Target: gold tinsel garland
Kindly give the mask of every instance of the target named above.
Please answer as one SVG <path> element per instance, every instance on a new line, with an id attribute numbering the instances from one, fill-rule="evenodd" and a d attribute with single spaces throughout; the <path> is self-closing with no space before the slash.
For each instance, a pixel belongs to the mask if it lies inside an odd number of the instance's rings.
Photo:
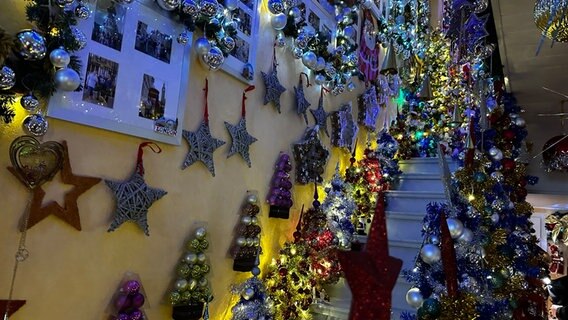
<path id="1" fill-rule="evenodd" d="M 472 294 L 468 293 L 461 293 L 455 298 L 451 298 L 445 295 L 440 297 L 441 309 L 441 314 L 437 320 L 475 320 L 480 318 L 476 311 L 476 298 Z"/>

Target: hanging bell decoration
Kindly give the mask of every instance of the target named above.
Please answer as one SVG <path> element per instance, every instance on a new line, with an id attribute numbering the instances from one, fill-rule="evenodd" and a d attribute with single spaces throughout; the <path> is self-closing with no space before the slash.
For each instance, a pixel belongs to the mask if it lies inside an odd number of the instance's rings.
<path id="1" fill-rule="evenodd" d="M 568 17 L 565 12 L 568 12 L 568 1 L 560 0 L 562 1 L 541 0 L 537 0 L 534 9 L 534 20 L 537 27 L 542 31 L 542 35 L 545 36 L 554 41 L 563 42 L 568 42 Z"/>
<path id="2" fill-rule="evenodd" d="M 420 90 L 417 95 L 420 99 L 425 100 L 431 100 L 433 97 L 430 81 L 430 77 L 427 74 L 424 78 L 420 88 Z"/>
<path id="3" fill-rule="evenodd" d="M 385 75 L 393 75 L 398 73 L 397 63 L 396 58 L 396 53 L 393 45 L 391 41 L 388 46 L 387 49 L 380 72 L 380 74 Z"/>
<path id="4" fill-rule="evenodd" d="M 462 124 L 463 120 L 461 110 L 460 112 L 459 106 L 456 105 L 453 110 L 451 124 L 450 122 L 451 127 L 455 127 L 454 128 L 458 127 Z"/>

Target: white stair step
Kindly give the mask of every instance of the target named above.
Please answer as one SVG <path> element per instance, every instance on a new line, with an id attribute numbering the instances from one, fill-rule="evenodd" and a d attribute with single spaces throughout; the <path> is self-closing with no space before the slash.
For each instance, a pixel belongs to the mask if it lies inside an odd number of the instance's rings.
<path id="1" fill-rule="evenodd" d="M 421 232 L 425 213 L 425 207 L 423 213 L 406 213 L 386 211 L 388 239 L 395 241 L 411 241 L 422 242 L 422 236 Z"/>
<path id="2" fill-rule="evenodd" d="M 403 262 L 402 270 L 414 268 L 416 256 L 417 256 L 422 245 L 422 241 L 389 241 L 389 254 L 394 257 L 401 259 Z"/>
<path id="3" fill-rule="evenodd" d="M 405 173 L 429 173 L 433 174 L 436 173 L 441 173 L 439 162 L 437 157 L 435 158 L 413 158 L 406 160 L 399 160 L 398 164 L 401 170 Z M 447 157 L 446 160 L 448 163 L 451 172 L 455 171 L 458 166 L 457 162 L 453 161 L 452 159 Z"/>
<path id="4" fill-rule="evenodd" d="M 400 275 L 395 286 L 392 293 L 392 307 L 398 310 L 403 311 L 412 311 L 412 308 L 407 304 L 406 299 L 406 294 L 412 285 L 406 281 L 402 275 Z"/>
<path id="5" fill-rule="evenodd" d="M 443 202 L 447 201 L 443 192 L 411 191 L 404 191 L 392 190 L 386 192 L 386 208 L 390 211 L 402 212 L 423 213 L 426 211 L 426 206 L 431 202 Z"/>
<path id="6" fill-rule="evenodd" d="M 411 173 L 404 173 L 399 176 L 397 183 L 394 186 L 396 190 L 401 191 L 417 191 L 440 192 L 440 193 L 444 192 L 444 188 L 441 175 L 437 173 L 435 174 Z"/>

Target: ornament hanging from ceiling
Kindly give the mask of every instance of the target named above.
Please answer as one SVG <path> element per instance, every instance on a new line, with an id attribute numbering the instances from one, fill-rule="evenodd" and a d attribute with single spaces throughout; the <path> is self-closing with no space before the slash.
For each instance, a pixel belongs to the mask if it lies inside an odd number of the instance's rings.
<path id="1" fill-rule="evenodd" d="M 224 141 L 212 137 L 209 126 L 208 99 L 208 81 L 206 78 L 206 84 L 204 89 L 205 93 L 205 99 L 204 118 L 197 130 L 192 132 L 184 129 L 182 135 L 189 145 L 189 150 L 182 165 L 182 169 L 184 169 L 198 161 L 202 162 L 213 176 L 215 176 L 213 153 L 216 149 L 225 144 Z"/>
<path id="2" fill-rule="evenodd" d="M 255 86 L 249 86 L 243 91 L 242 98 L 242 107 L 241 118 L 237 124 L 233 125 L 225 121 L 225 125 L 230 134 L 232 138 L 232 142 L 229 153 L 227 157 L 229 157 L 237 153 L 239 153 L 246 162 L 249 168 L 251 167 L 251 162 L 249 152 L 250 145 L 257 141 L 257 139 L 249 134 L 247 130 L 246 123 L 246 107 L 245 103 L 246 97 L 246 93 L 255 89 Z"/>
<path id="3" fill-rule="evenodd" d="M 105 180 L 106 185 L 111 189 L 117 201 L 116 208 L 113 214 L 113 220 L 108 232 L 113 231 L 127 221 L 132 221 L 137 223 L 147 236 L 149 236 L 149 228 L 147 220 L 148 211 L 152 204 L 168 193 L 166 191 L 148 186 L 144 180 L 143 151 L 143 147 L 149 146 L 154 153 L 160 153 L 161 150 L 157 144 L 150 142 L 144 142 L 139 145 L 136 169 L 134 173 L 129 179 L 122 181 Z"/>
<path id="4" fill-rule="evenodd" d="M 296 110 L 299 115 L 303 115 L 306 125 L 308 125 L 307 112 L 308 109 L 311 105 L 307 99 L 305 98 L 304 91 L 302 76 L 303 74 L 306 78 L 307 82 L 307 88 L 311 85 L 309 81 L 308 75 L 306 73 L 302 72 L 299 77 L 299 82 L 298 87 L 294 87 L 296 106 Z"/>
<path id="5" fill-rule="evenodd" d="M 307 128 L 301 141 L 293 145 L 293 152 L 296 163 L 296 182 L 300 184 L 307 184 L 311 182 L 322 183 L 323 181 L 322 175 L 325 171 L 325 167 L 329 158 L 329 152 L 322 143 L 319 137 L 319 129 L 317 125 L 311 128 Z"/>
<path id="6" fill-rule="evenodd" d="M 331 113 L 330 115 L 332 131 L 331 138 L 331 144 L 336 147 L 343 148 L 350 152 L 353 148 L 358 131 L 357 122 L 353 119 L 351 102 L 342 106 L 338 110 Z"/>
<path id="7" fill-rule="evenodd" d="M 276 53 L 274 48 L 273 53 L 273 57 L 272 70 L 267 73 L 261 72 L 262 77 L 266 88 L 263 104 L 266 105 L 272 101 L 279 114 L 281 113 L 280 100 L 281 94 L 287 90 L 280 84 L 277 73 L 277 66 Z"/>

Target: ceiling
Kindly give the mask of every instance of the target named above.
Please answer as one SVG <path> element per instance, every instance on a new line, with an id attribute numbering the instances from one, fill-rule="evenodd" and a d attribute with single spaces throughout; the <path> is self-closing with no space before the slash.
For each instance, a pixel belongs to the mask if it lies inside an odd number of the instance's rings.
<path id="1" fill-rule="evenodd" d="M 563 133 L 559 117 L 538 117 L 538 113 L 555 113 L 560 112 L 560 101 L 565 98 L 542 89 L 543 86 L 562 93 L 568 94 L 568 44 L 556 43 L 551 47 L 550 39 L 545 39 L 538 54 L 536 54 L 541 38 L 540 31 L 534 23 L 533 14 L 535 0 L 491 0 L 504 75 L 508 80 L 508 91 L 513 93 L 525 111 L 524 116 L 529 134 L 528 140 L 533 143 L 533 155 L 538 154 L 547 140 L 554 136 Z M 540 176 L 540 183 L 532 190 L 535 192 L 568 194 L 567 173 L 546 173 L 539 164 L 542 158 L 538 157 L 532 161 L 529 168 L 530 174 Z M 564 131 L 568 134 L 568 120 Z M 568 102 L 564 110 L 568 112 Z"/>

